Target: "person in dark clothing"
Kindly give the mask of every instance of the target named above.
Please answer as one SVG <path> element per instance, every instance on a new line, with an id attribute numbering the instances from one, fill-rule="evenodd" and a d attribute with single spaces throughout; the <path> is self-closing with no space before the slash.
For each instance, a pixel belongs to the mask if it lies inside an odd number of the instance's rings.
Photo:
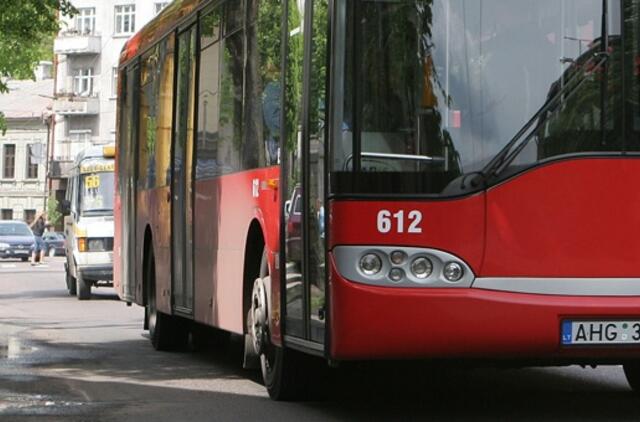
<path id="1" fill-rule="evenodd" d="M 41 214 L 30 226 L 35 238 L 34 248 L 32 252 L 31 263 L 32 265 L 36 265 L 36 257 L 39 252 L 40 255 L 39 263 L 43 263 L 45 254 L 46 245 L 43 240 L 43 235 L 46 228 L 45 220 L 43 215 Z"/>

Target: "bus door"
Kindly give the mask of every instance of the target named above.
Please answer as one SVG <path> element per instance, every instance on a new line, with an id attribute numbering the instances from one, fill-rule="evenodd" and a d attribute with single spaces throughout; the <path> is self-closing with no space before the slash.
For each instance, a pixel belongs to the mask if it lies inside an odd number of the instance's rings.
<path id="1" fill-rule="evenodd" d="M 121 198 L 121 210 L 122 222 L 120 227 L 122 243 L 122 269 L 121 267 L 123 298 L 128 301 L 134 301 L 136 289 L 136 261 L 135 247 L 136 225 L 136 184 L 137 176 L 135 171 L 137 159 L 136 149 L 136 142 L 138 130 L 137 124 L 138 120 L 138 96 L 133 94 L 139 89 L 139 64 L 135 63 L 127 68 L 123 82 L 122 94 L 126 96 L 123 110 L 121 126 L 122 135 L 121 147 L 119 151 L 119 165 L 126 170 L 118 172 L 125 177 L 119 181 L 119 186 Z"/>
<path id="2" fill-rule="evenodd" d="M 299 116 L 299 121 L 284 125 L 285 150 L 282 173 L 286 179 L 286 190 L 283 207 L 284 223 L 284 244 L 282 248 L 286 271 L 283 271 L 285 314 L 285 343 L 305 342 L 301 345 L 322 353 L 324 349 L 326 311 L 325 301 L 326 284 L 325 263 L 326 259 L 325 194 L 325 117 L 327 61 L 327 32 L 328 0 L 307 0 L 303 10 L 300 2 L 288 2 L 288 44 L 286 60 L 286 92 L 302 92 L 302 99 L 285 94 L 285 117 Z"/>
<path id="3" fill-rule="evenodd" d="M 193 315 L 194 288 L 193 263 L 193 158 L 194 147 L 196 70 L 197 26 L 192 25 L 178 35 L 178 55 L 176 85 L 175 122 L 175 132 L 173 137 L 172 176 L 172 279 L 173 311 L 189 318 Z"/>

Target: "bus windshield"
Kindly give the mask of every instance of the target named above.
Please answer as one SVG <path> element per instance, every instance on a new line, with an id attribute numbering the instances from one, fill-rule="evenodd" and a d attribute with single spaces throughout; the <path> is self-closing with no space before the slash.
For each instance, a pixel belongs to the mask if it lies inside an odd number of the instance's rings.
<path id="1" fill-rule="evenodd" d="M 621 12 L 619 0 L 419 0 L 371 1 L 363 0 L 344 10 L 344 104 L 334 116 L 333 135 L 332 189 L 334 193 L 373 193 L 444 194 L 452 183 L 483 171 L 496 155 L 518 137 L 526 140 L 527 146 L 519 150 L 518 163 L 531 165 L 544 159 L 575 153 L 621 152 L 625 148 L 623 130 Z"/>
<path id="2" fill-rule="evenodd" d="M 79 201 L 81 214 L 86 216 L 99 215 L 113 215 L 114 185 L 114 172 L 97 172 L 92 173 L 81 174 L 80 179 L 80 190 Z"/>

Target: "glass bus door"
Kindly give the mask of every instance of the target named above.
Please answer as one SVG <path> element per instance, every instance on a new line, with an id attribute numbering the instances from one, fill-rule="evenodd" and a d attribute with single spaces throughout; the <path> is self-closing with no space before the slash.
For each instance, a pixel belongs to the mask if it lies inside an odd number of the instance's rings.
<path id="1" fill-rule="evenodd" d="M 193 162 L 195 115 L 195 102 L 197 27 L 193 25 L 178 35 L 178 50 L 175 128 L 173 145 L 172 174 L 172 282 L 173 307 L 174 311 L 185 316 L 193 316 L 193 296 L 194 288 L 193 265 Z"/>
<path id="2" fill-rule="evenodd" d="M 326 106 L 328 0 L 309 0 L 305 2 L 288 1 L 288 13 L 285 104 L 286 116 L 283 173 L 286 178 L 286 200 L 284 206 L 284 218 L 285 294 L 285 341 L 305 340 L 307 346 L 322 351 L 325 337 L 326 308 L 325 303 L 326 282 L 325 265 L 326 258 L 325 231 L 325 115 Z M 288 121 L 295 115 L 295 121 Z"/>

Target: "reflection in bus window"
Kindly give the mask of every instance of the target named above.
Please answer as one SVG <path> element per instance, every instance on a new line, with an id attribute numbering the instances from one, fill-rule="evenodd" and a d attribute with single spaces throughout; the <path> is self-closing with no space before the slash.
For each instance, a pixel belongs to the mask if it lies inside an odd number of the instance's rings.
<path id="1" fill-rule="evenodd" d="M 620 2 L 611 0 L 483 0 L 416 0 L 397 2 L 363 2 L 348 11 L 359 16 L 347 22 L 359 22 L 356 27 L 347 29 L 345 100 L 341 136 L 336 136 L 333 161 L 335 186 L 342 190 L 353 187 L 358 192 L 441 194 L 453 180 L 485 169 L 488 163 L 518 135 L 531 141 L 519 162 L 529 163 L 564 154 L 587 152 L 614 152 L 622 150 L 621 58 L 620 29 L 621 13 Z M 608 60 L 598 60 L 598 53 L 605 51 L 611 56 Z M 352 144 L 360 147 L 360 151 L 351 153 Z M 551 100 L 554 104 L 542 113 Z"/>

